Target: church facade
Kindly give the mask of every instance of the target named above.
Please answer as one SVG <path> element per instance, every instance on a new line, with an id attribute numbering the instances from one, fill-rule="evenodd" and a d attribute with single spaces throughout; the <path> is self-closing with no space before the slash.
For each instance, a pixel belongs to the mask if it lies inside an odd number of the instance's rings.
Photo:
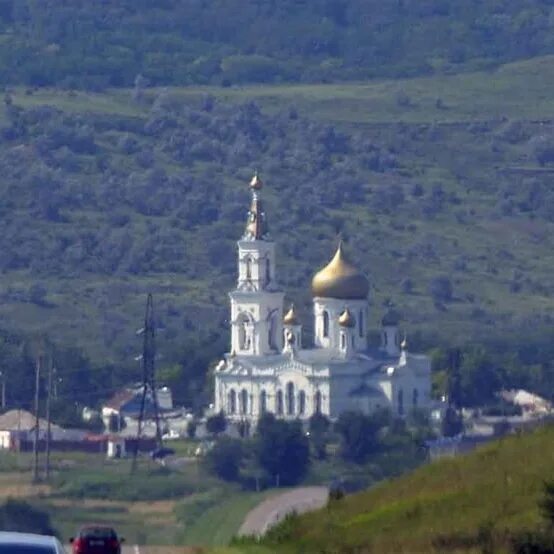
<path id="1" fill-rule="evenodd" d="M 215 410 L 224 412 L 230 420 L 254 423 L 265 412 L 273 412 L 278 418 L 307 419 L 317 412 L 335 420 L 342 412 L 354 410 L 369 413 L 385 408 L 402 417 L 414 409 L 428 409 L 430 405 L 430 358 L 409 352 L 406 340 L 400 341 L 397 316 L 390 311 L 382 318 L 381 347 L 370 349 L 367 343 L 369 312 L 368 299 L 369 281 L 349 260 L 341 243 L 330 262 L 313 277 L 312 285 L 314 328 L 314 347 L 302 348 L 302 325 L 293 306 L 283 313 L 284 293 L 279 287 L 276 275 L 275 244 L 269 237 L 266 215 L 261 198 L 262 182 L 256 174 L 250 183 L 252 198 L 244 235 L 238 242 L 238 276 L 236 288 L 230 293 L 231 325 L 231 349 L 218 364 L 215 371 Z"/>

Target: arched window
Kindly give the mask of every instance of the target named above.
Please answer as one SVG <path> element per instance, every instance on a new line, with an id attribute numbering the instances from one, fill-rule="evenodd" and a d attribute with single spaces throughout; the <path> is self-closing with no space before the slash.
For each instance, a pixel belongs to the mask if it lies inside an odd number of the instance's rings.
<path id="1" fill-rule="evenodd" d="M 287 410 L 287 415 L 294 415 L 295 411 L 295 405 L 294 386 L 292 382 L 288 382 L 286 390 Z"/>
<path id="2" fill-rule="evenodd" d="M 261 415 L 262 415 L 267 412 L 267 394 L 265 390 L 262 390 L 260 394 L 259 405 L 259 411 Z"/>
<path id="3" fill-rule="evenodd" d="M 386 331 L 384 331 L 382 335 L 383 342 L 383 346 L 386 347 L 388 343 L 388 336 Z"/>
<path id="4" fill-rule="evenodd" d="M 416 408 L 418 407 L 418 401 L 419 393 L 417 389 L 415 387 L 413 390 L 413 395 L 412 399 L 413 407 Z"/>
<path id="5" fill-rule="evenodd" d="M 298 403 L 299 403 L 299 407 L 298 411 L 300 415 L 304 415 L 306 411 L 306 395 L 304 391 L 303 390 L 299 392 Z"/>
<path id="6" fill-rule="evenodd" d="M 243 414 L 247 414 L 248 412 L 248 394 L 246 390 L 247 389 L 242 389 L 240 395 L 240 413 Z"/>
<path id="7" fill-rule="evenodd" d="M 341 348 L 344 349 L 345 349 L 346 345 L 346 337 L 344 333 L 341 333 Z"/>
<path id="8" fill-rule="evenodd" d="M 403 394 L 403 390 L 401 388 L 398 392 L 398 413 L 399 415 L 403 415 L 404 413 Z"/>
<path id="9" fill-rule="evenodd" d="M 234 389 L 231 389 L 228 395 L 228 403 L 227 410 L 229 414 L 235 414 L 236 412 L 236 393 Z"/>
<path id="10" fill-rule="evenodd" d="M 277 393 L 276 400 L 276 409 L 277 415 L 283 415 L 284 408 L 283 403 L 283 393 L 280 389 Z"/>
<path id="11" fill-rule="evenodd" d="M 364 317 L 363 310 L 360 310 L 359 313 L 358 323 L 359 327 L 359 334 L 360 338 L 363 338 L 364 334 L 364 322 L 363 315 Z"/>
<path id="12" fill-rule="evenodd" d="M 329 314 L 326 310 L 323 313 L 323 337 L 328 337 L 329 335 Z"/>
<path id="13" fill-rule="evenodd" d="M 269 283 L 271 280 L 271 263 L 269 258 L 267 258 L 265 262 L 265 277 L 266 283 Z"/>
<path id="14" fill-rule="evenodd" d="M 314 413 L 320 414 L 322 411 L 322 398 L 321 393 L 319 390 L 315 392 L 314 399 Z"/>
<path id="15" fill-rule="evenodd" d="M 246 279 L 249 280 L 252 278 L 252 259 L 249 257 L 247 257 L 246 260 Z"/>
<path id="16" fill-rule="evenodd" d="M 252 326 L 246 313 L 242 312 L 238 317 L 237 321 L 238 331 L 238 346 L 239 350 L 250 350 L 252 341 Z"/>

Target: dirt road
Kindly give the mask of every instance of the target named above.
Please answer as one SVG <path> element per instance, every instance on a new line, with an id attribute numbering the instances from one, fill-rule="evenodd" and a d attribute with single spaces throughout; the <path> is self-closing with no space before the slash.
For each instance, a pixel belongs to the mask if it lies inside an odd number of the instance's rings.
<path id="1" fill-rule="evenodd" d="M 320 508 L 326 505 L 328 498 L 328 487 L 302 487 L 284 493 L 265 500 L 250 512 L 246 517 L 238 533 L 240 535 L 262 535 L 271 527 L 278 523 L 288 515 L 293 512 L 300 513 Z"/>

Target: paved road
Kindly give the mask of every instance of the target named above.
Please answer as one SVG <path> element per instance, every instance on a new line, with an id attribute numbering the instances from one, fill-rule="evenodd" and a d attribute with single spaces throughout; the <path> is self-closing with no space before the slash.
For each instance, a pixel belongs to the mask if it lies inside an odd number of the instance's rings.
<path id="1" fill-rule="evenodd" d="M 239 536 L 244 535 L 263 535 L 271 527 L 277 524 L 289 514 L 293 512 L 300 513 L 317 509 L 326 505 L 328 498 L 328 487 L 302 487 L 284 493 L 265 500 L 250 512 L 246 517 L 238 532 Z"/>

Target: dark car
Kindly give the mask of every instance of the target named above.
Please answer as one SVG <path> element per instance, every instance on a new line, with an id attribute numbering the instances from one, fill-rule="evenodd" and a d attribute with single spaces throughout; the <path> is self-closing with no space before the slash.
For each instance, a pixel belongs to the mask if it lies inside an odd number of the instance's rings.
<path id="1" fill-rule="evenodd" d="M 124 538 L 119 539 L 114 529 L 108 526 L 96 525 L 90 525 L 81 528 L 76 537 L 70 539 L 73 554 L 121 554 L 121 543 L 124 542 Z"/>
<path id="2" fill-rule="evenodd" d="M 27 533 L 5 532 L 0 532 L 0 554 L 65 554 L 63 547 L 59 541 L 54 537 Z"/>

